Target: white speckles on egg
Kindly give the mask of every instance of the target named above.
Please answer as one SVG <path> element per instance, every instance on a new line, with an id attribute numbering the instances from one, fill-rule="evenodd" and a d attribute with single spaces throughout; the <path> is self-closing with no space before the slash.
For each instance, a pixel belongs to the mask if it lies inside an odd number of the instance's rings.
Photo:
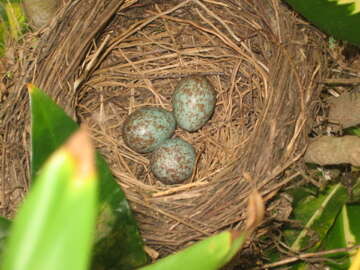
<path id="1" fill-rule="evenodd" d="M 176 122 L 172 113 L 161 108 L 153 107 L 144 107 L 130 114 L 124 123 L 123 128 L 123 138 L 125 143 L 136 152 L 143 153 L 147 153 L 154 150 L 167 139 L 171 137 L 175 130 Z"/>
<path id="2" fill-rule="evenodd" d="M 213 114 L 216 102 L 216 94 L 213 87 L 209 81 L 204 77 L 193 76 L 181 80 L 178 84 L 172 98 L 173 111 L 176 120 L 179 127 L 190 132 L 200 129 L 210 118 Z"/>
<path id="3" fill-rule="evenodd" d="M 196 157 L 195 150 L 192 145 L 185 141 L 179 138 L 175 138 L 166 140 L 163 144 L 152 153 L 151 162 L 151 169 L 153 173 L 162 183 L 167 184 L 177 184 L 181 183 L 192 175 L 193 170 L 195 165 L 195 159 Z"/>

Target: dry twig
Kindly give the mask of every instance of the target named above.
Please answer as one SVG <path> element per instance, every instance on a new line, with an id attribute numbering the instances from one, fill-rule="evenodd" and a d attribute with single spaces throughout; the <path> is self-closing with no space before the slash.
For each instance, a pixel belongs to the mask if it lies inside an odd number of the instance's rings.
<path id="1" fill-rule="evenodd" d="M 274 263 L 266 264 L 256 269 L 267 269 L 285 265 L 290 264 L 296 262 L 300 260 L 305 260 L 311 258 L 321 258 L 325 256 L 334 254 L 338 253 L 347 252 L 356 249 L 360 248 L 360 245 L 354 245 L 354 246 L 346 248 L 341 248 L 323 251 L 308 253 L 302 253 L 295 256 L 280 260 L 280 261 Z"/>

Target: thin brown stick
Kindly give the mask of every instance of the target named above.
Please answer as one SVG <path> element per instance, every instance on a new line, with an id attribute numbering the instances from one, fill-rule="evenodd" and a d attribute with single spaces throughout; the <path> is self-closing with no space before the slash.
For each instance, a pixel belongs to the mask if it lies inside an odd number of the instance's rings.
<path id="1" fill-rule="evenodd" d="M 233 38 L 237 41 L 241 41 L 241 39 L 235 35 L 235 34 L 229 26 L 218 16 L 213 12 L 204 4 L 201 1 L 197 0 L 193 0 L 193 1 L 206 11 L 206 12 L 220 22 Z"/>
<path id="2" fill-rule="evenodd" d="M 321 81 L 321 83 L 328 84 L 336 84 L 353 85 L 360 84 L 360 78 L 331 78 L 327 79 Z"/>
<path id="3" fill-rule="evenodd" d="M 247 54 L 242 51 L 234 42 L 227 37 L 225 36 L 214 26 L 215 30 L 213 30 L 203 27 L 196 23 L 192 21 L 177 18 L 165 15 L 159 14 L 158 13 L 159 17 L 160 17 L 179 22 L 189 24 L 205 32 L 207 32 L 216 36 L 226 44 L 232 48 L 236 51 L 243 57 L 253 63 L 255 67 L 260 73 L 263 77 L 264 78 L 264 82 L 266 82 L 267 74 L 266 66 L 258 60 L 256 58 L 252 58 Z M 206 22 L 211 25 L 214 25 L 208 20 L 198 11 L 199 16 Z M 243 46 L 248 52 L 249 50 L 244 43 L 242 43 Z"/>
<path id="4" fill-rule="evenodd" d="M 199 227 L 193 224 L 188 222 L 184 219 L 173 214 L 156 207 L 149 205 L 143 201 L 138 199 L 133 198 L 133 202 L 134 201 L 137 203 L 147 207 L 153 210 L 178 222 L 187 226 L 196 231 L 201 233 L 203 235 L 209 236 L 212 234 L 210 233 L 205 231 Z"/>
<path id="5" fill-rule="evenodd" d="M 276 267 L 292 263 L 297 261 L 306 259 L 311 258 L 320 257 L 328 255 L 330 255 L 342 252 L 346 252 L 351 250 L 360 248 L 360 245 L 354 245 L 354 246 L 347 248 L 341 248 L 323 251 L 318 252 L 306 253 L 301 254 L 291 257 L 282 260 L 274 263 L 266 264 L 256 269 L 267 269 Z"/>
<path id="6" fill-rule="evenodd" d="M 86 78 L 88 75 L 88 74 L 96 63 L 96 61 L 100 54 L 102 52 L 110 37 L 110 35 L 107 35 L 100 45 L 96 50 L 89 60 L 89 61 L 84 70 L 84 72 L 81 77 L 75 80 L 73 88 L 73 90 L 75 93 L 77 89 Z"/>
<path id="7" fill-rule="evenodd" d="M 148 19 L 143 22 L 138 24 L 131 28 L 125 33 L 113 41 L 109 47 L 103 55 L 99 62 L 103 62 L 101 61 L 119 44 L 125 39 L 135 33 L 139 31 L 147 25 L 154 21 L 162 16 L 169 14 L 184 6 L 186 6 L 191 0 L 185 0 L 176 6 L 163 12 L 152 17 Z"/>
<path id="8" fill-rule="evenodd" d="M 285 186 L 291 181 L 301 174 L 300 172 L 297 172 L 286 178 L 266 191 L 266 193 L 262 194 L 264 196 L 273 192 L 277 192 L 280 188 Z"/>

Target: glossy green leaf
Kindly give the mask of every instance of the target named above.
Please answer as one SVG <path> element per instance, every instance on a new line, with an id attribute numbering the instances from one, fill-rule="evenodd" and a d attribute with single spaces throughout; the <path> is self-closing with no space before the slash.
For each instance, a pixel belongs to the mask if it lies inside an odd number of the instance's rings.
<path id="1" fill-rule="evenodd" d="M 332 174 L 337 170 L 341 170 L 341 167 L 326 167 L 322 173 L 314 165 L 312 173 L 315 177 L 319 177 L 318 183 L 322 184 L 320 190 L 318 186 L 310 185 L 306 185 L 292 189 L 286 192 L 291 198 L 293 209 L 291 218 L 292 222 L 282 232 L 284 242 L 295 252 L 307 253 L 347 247 L 351 245 L 354 235 L 357 243 L 360 229 L 360 210 L 357 204 L 348 204 L 360 201 L 360 179 L 356 179 L 358 174 L 355 170 L 338 175 L 338 173 Z M 330 269 L 346 269 L 349 265 L 349 253 L 344 252 L 328 255 L 328 259 L 333 259 L 335 263 L 329 265 Z M 276 249 L 272 248 L 266 251 L 272 262 L 277 262 L 284 256 Z M 300 260 L 292 264 L 291 269 L 313 269 L 311 264 Z M 325 172 L 327 176 L 332 175 L 332 180 L 322 178 Z M 346 182 L 351 189 L 349 190 L 342 185 Z"/>
<path id="2" fill-rule="evenodd" d="M 322 250 L 328 249 L 349 248 L 355 245 L 360 243 L 360 205 L 347 205 L 343 206 L 341 211 L 338 216 L 333 226 L 324 240 L 321 246 Z M 355 254 L 356 250 L 350 250 L 347 252 L 338 253 L 330 257 L 333 259 L 336 257 L 336 264 L 329 262 L 329 266 L 335 269 L 348 269 L 351 263 L 352 258 Z"/>
<path id="3" fill-rule="evenodd" d="M 42 270 L 61 270 L 66 269 L 83 270 L 87 269 L 89 265 L 95 227 L 95 221 L 97 210 L 97 176 L 95 166 L 95 156 L 90 141 L 85 132 L 81 131 L 74 134 L 67 143 L 53 154 L 40 170 L 35 183 L 25 199 L 13 223 L 3 258 L 2 270 L 27 270 L 31 269 Z"/>
<path id="4" fill-rule="evenodd" d="M 351 230 L 353 237 L 354 235 L 354 240 L 355 244 L 360 244 L 360 204 L 351 204 L 347 205 L 347 215 L 349 219 L 349 227 Z"/>
<path id="5" fill-rule="evenodd" d="M 183 270 L 187 269 L 206 270 L 214 270 L 219 269 L 231 260 L 231 259 L 241 248 L 246 239 L 247 233 L 245 232 L 241 233 L 226 231 L 205 239 L 179 252 L 159 260 L 155 263 L 141 268 L 138 270 Z"/>
<path id="6" fill-rule="evenodd" d="M 328 185 L 325 190 L 319 193 L 315 193 L 316 189 L 303 187 L 300 188 L 301 192 L 297 192 L 298 189 L 294 189 L 292 193 L 299 195 L 295 201 L 292 219 L 298 222 L 302 225 L 301 229 L 286 229 L 284 232 L 286 242 L 294 252 L 313 252 L 335 248 L 341 248 L 341 243 L 348 241 L 350 238 L 349 230 L 346 226 L 345 216 L 342 210 L 350 199 L 349 193 L 341 183 Z M 332 269 L 346 269 L 349 264 L 348 258 L 345 253 L 337 253 L 328 256 L 337 262 L 331 265 Z M 309 264 L 299 261 L 293 265 L 292 269 L 310 269 Z M 343 233 L 347 232 L 346 237 Z M 332 243 L 329 239 L 333 239 Z M 309 191 L 306 194 L 305 190 Z"/>
<path id="7" fill-rule="evenodd" d="M 31 137 L 32 147 L 31 164 L 32 178 L 34 179 L 39 169 L 52 153 L 61 145 L 78 129 L 78 125 L 65 114 L 63 110 L 59 107 L 47 96 L 39 89 L 33 85 L 29 85 L 31 112 Z"/>
<path id="8" fill-rule="evenodd" d="M 284 0 L 288 3 L 297 11 L 299 12 L 311 22 L 327 33 L 333 36 L 337 39 L 346 40 L 356 45 L 360 45 L 360 23 L 360 0 Z"/>
<path id="9" fill-rule="evenodd" d="M 302 230 L 288 230 L 284 232 L 287 238 L 287 242 L 293 251 L 300 251 L 305 248 L 312 247 L 311 251 L 314 250 L 319 246 L 333 224 L 343 205 L 347 202 L 348 198 L 347 190 L 339 183 L 328 187 L 325 191 L 316 195 L 309 195 L 299 202 L 294 208 L 294 214 L 293 219 L 300 222 L 303 226 Z"/>
<path id="10" fill-rule="evenodd" d="M 135 221 L 133 217 L 127 201 L 123 192 L 113 177 L 104 159 L 98 153 L 96 162 L 101 180 L 100 191 L 100 203 L 99 214 L 97 222 L 96 241 L 93 265 L 95 269 L 109 269 L 126 270 L 141 266 L 148 263 L 149 259 L 143 249 L 143 244 L 142 239 Z"/>
<path id="11" fill-rule="evenodd" d="M 11 223 L 11 221 L 5 218 L 0 216 L 0 260 L 1 262 L 1 257 L 4 247 L 5 241 L 8 236 Z"/>
<path id="12" fill-rule="evenodd" d="M 143 243 L 136 224 L 124 194 L 120 187 L 116 182 L 103 158 L 97 153 L 96 164 L 100 179 L 99 188 L 99 210 L 96 228 L 96 238 L 93 264 L 95 268 L 102 266 L 106 269 L 115 268 L 121 270 L 131 269 L 143 265 L 148 262 L 148 258 L 143 249 Z M 33 85 L 29 85 L 31 96 L 32 132 L 32 174 L 35 175 L 39 168 L 53 151 L 67 139 L 79 126 L 58 106 L 44 93 Z"/>

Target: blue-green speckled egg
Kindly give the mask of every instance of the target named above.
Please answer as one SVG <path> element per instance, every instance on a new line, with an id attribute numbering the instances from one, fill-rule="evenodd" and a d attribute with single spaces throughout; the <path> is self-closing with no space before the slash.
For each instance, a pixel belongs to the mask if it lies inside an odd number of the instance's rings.
<path id="1" fill-rule="evenodd" d="M 180 80 L 172 97 L 172 102 L 174 115 L 179 127 L 190 132 L 200 129 L 211 117 L 214 111 L 216 100 L 216 93 L 210 82 L 205 77 L 193 76 Z"/>
<path id="2" fill-rule="evenodd" d="M 159 148 L 158 148 L 152 153 L 151 162 L 151 168 L 152 172 L 162 183 L 167 184 L 177 184 L 181 183 L 192 175 L 195 164 L 196 155 L 195 150 L 193 146 L 187 142 L 179 138 L 167 139 Z"/>
<path id="3" fill-rule="evenodd" d="M 122 133 L 124 141 L 130 148 L 139 153 L 148 153 L 153 151 L 167 139 L 171 137 L 175 130 L 176 122 L 172 113 L 161 108 L 153 107 L 150 106 L 141 108 L 130 114 L 124 123 L 123 128 L 123 133 Z"/>

